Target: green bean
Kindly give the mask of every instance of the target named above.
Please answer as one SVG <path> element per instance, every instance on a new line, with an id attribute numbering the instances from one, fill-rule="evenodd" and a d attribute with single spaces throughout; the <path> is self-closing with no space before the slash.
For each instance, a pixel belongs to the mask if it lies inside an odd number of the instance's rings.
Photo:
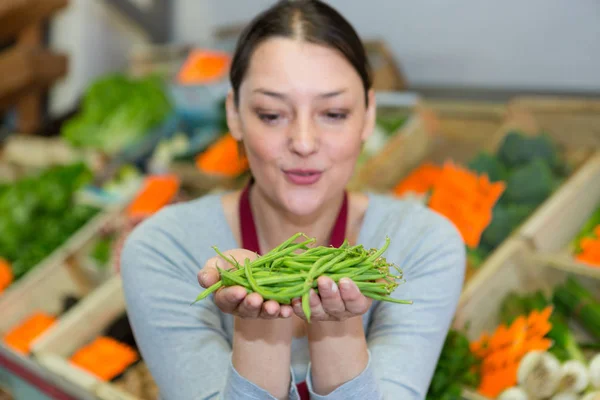
<path id="1" fill-rule="evenodd" d="M 343 253 L 339 254 L 335 257 L 329 261 L 325 263 L 314 271 L 314 275 L 311 276 L 309 271 L 309 278 L 313 278 L 322 274 L 326 272 L 334 265 L 339 262 L 344 258 L 346 257 L 346 255 L 344 251 Z"/>
<path id="2" fill-rule="evenodd" d="M 373 261 L 377 260 L 387 249 L 390 243 L 390 241 L 389 237 L 386 237 L 386 238 L 384 246 L 368 258 L 368 260 Z"/>
<path id="3" fill-rule="evenodd" d="M 302 295 L 302 309 L 308 322 L 310 323 L 311 312 L 310 305 L 310 290 Z"/>
<path id="4" fill-rule="evenodd" d="M 195 303 L 204 299 L 217 290 L 223 286 L 223 285 L 222 281 L 218 281 L 218 282 L 214 284 L 200 293 L 200 294 L 192 304 L 196 304 Z"/>
<path id="5" fill-rule="evenodd" d="M 276 252 L 286 248 L 293 242 L 301 236 L 303 236 L 308 239 L 303 233 L 297 233 L 291 237 L 287 240 L 282 243 L 278 246 L 273 249 L 272 252 Z"/>
<path id="6" fill-rule="evenodd" d="M 285 260 L 284 262 L 283 260 L 283 265 L 289 268 L 299 269 L 304 270 L 310 270 L 312 266 L 312 264 L 307 264 L 300 262 L 289 260 Z"/>
<path id="7" fill-rule="evenodd" d="M 242 286 L 246 288 L 250 288 L 251 286 L 250 284 L 241 277 L 237 276 L 234 274 L 228 271 L 218 268 L 217 268 L 221 276 L 221 280 L 222 280 L 225 286 L 234 286 L 226 284 L 227 280 L 236 284 Z"/>
<path id="8" fill-rule="evenodd" d="M 359 257 L 351 259 L 341 262 L 337 265 L 329 270 L 331 272 L 336 272 L 349 268 L 353 267 L 356 268 L 356 266 L 361 265 L 367 265 L 371 266 L 373 264 L 369 262 L 362 263 L 367 257 L 366 253 L 364 256 Z"/>
<path id="9" fill-rule="evenodd" d="M 246 276 L 251 287 L 253 291 L 261 295 L 264 299 L 275 300 L 283 304 L 289 304 L 289 298 L 284 297 L 274 292 L 269 291 L 260 287 L 256 282 L 252 274 L 252 269 L 248 259 L 246 259 L 244 269 Z"/>
<path id="10" fill-rule="evenodd" d="M 370 292 L 365 292 L 362 294 L 373 299 L 374 300 L 390 302 L 400 304 L 413 304 L 413 302 L 409 300 L 402 300 L 396 299 L 392 297 L 386 296 L 381 296 L 381 295 Z"/>
<path id="11" fill-rule="evenodd" d="M 385 277 L 385 275 L 381 274 L 375 274 L 371 273 L 373 274 L 364 274 L 358 275 L 352 278 L 355 281 L 373 281 L 381 279 Z"/>
<path id="12" fill-rule="evenodd" d="M 251 262 L 250 266 L 255 267 L 263 265 L 272 261 L 278 258 L 291 253 L 296 250 L 306 246 L 306 244 L 313 243 L 316 239 L 311 239 L 304 242 L 291 246 L 287 248 L 274 253 L 270 253 L 255 260 Z"/>
<path id="13" fill-rule="evenodd" d="M 291 274 L 289 275 L 285 275 L 268 277 L 264 278 L 256 279 L 257 283 L 262 286 L 266 285 L 284 283 L 289 282 L 302 281 L 306 278 L 307 274 Z"/>

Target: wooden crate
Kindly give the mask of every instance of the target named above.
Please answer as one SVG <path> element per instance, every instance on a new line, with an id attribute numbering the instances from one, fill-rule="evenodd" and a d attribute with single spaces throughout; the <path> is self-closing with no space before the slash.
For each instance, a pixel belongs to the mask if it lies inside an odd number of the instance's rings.
<path id="1" fill-rule="evenodd" d="M 505 121 L 506 113 L 506 105 L 502 103 L 456 101 L 452 100 L 440 101 L 426 101 L 425 105 L 435 113 L 439 122 L 439 134 L 437 150 L 429 157 L 434 160 L 442 160 L 450 152 L 457 161 L 467 161 L 472 156 L 473 152 L 485 147 L 490 138 L 496 134 Z"/>
<path id="2" fill-rule="evenodd" d="M 479 275 L 477 284 L 471 284 L 469 288 L 462 293 L 453 325 L 454 328 L 464 331 L 471 342 L 478 339 L 483 332 L 492 333 L 499 324 L 499 314 L 501 302 L 510 292 L 515 291 L 519 293 L 531 293 L 541 289 L 548 297 L 556 286 L 562 283 L 569 276 L 573 276 L 582 284 L 600 297 L 600 281 L 587 279 L 586 277 L 547 267 L 533 257 L 533 253 L 525 241 L 516 239 L 512 239 L 503 245 L 497 257 L 488 264 L 488 268 Z M 467 390 L 463 395 L 466 400 L 482 400 L 481 396 Z M 575 331 L 575 336 L 586 337 L 585 331 Z"/>
<path id="3" fill-rule="evenodd" d="M 532 114 L 537 120 L 541 128 L 560 140 L 583 146 L 600 148 L 600 98 L 545 96 L 520 96 L 511 100 L 508 105 L 509 112 L 527 112 Z"/>
<path id="4" fill-rule="evenodd" d="M 393 110 L 400 115 L 404 114 L 409 118 L 388 141 L 383 150 L 371 157 L 356 170 L 348 186 L 353 190 L 359 190 L 366 189 L 379 192 L 386 192 L 395 186 L 397 182 L 420 163 L 430 147 L 438 125 L 435 113 L 423 106 L 419 96 L 410 92 L 379 92 L 377 99 L 377 109 Z"/>
<path id="5" fill-rule="evenodd" d="M 121 214 L 122 206 L 106 209 L 91 220 L 66 242 L 23 277 L 10 286 L 6 290 L 0 297 L 0 335 L 4 335 L 9 330 L 33 313 L 37 311 L 58 315 L 62 308 L 62 301 L 65 296 L 74 296 L 80 299 L 84 297 L 113 273 L 108 267 L 104 274 L 94 271 L 82 264 L 80 250 L 85 250 L 100 231 L 116 221 Z M 5 347 L 1 340 L 0 347 Z"/>
<path id="6" fill-rule="evenodd" d="M 63 318 L 57 326 L 34 343 L 33 348 L 33 357 L 43 366 L 62 378 L 86 390 L 101 400 L 135 400 L 134 396 L 118 388 L 113 384 L 102 381 L 86 371 L 71 364 L 68 359 L 77 350 L 93 340 L 117 318 L 124 312 L 126 308 L 120 276 L 116 275 L 93 293 L 78 304 L 74 310 Z"/>
<path id="7" fill-rule="evenodd" d="M 546 202 L 522 228 L 519 233 L 535 251 L 534 257 L 541 262 L 558 269 L 600 279 L 600 269 L 577 262 L 572 255 L 570 245 L 573 239 L 593 212 L 600 206 L 600 153 L 596 153 L 548 202 Z"/>

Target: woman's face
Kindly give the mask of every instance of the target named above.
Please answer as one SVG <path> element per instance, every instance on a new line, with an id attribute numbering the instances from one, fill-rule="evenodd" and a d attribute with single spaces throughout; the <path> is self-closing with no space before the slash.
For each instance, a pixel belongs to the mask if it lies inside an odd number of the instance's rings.
<path id="1" fill-rule="evenodd" d="M 375 115 L 374 92 L 369 92 L 369 108 L 365 103 L 365 94 L 361 79 L 350 63 L 339 52 L 326 47 L 292 39 L 274 38 L 264 42 L 255 50 L 239 93 L 239 108 L 235 106 L 232 93 L 227 100 L 228 122 L 232 135 L 239 140 L 243 140 L 249 163 L 257 184 L 269 199 L 295 215 L 310 215 L 342 192 L 351 177 L 364 140 L 370 135 L 374 127 Z"/>

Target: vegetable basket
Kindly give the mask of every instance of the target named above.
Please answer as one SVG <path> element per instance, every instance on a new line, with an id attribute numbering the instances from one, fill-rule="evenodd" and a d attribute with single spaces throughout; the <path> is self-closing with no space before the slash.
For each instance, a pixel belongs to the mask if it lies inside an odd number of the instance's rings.
<path id="1" fill-rule="evenodd" d="M 84 299 L 64 318 L 57 325 L 54 329 L 35 343 L 33 347 L 33 356 L 35 360 L 51 372 L 91 393 L 97 398 L 103 400 L 133 400 L 137 398 L 133 393 L 128 392 L 113 381 L 102 379 L 87 371 L 73 364 L 70 359 L 77 351 L 100 336 L 114 320 L 118 319 L 126 311 L 120 276 L 116 275 L 99 288 L 92 294 Z"/>
<path id="2" fill-rule="evenodd" d="M 587 279 L 583 276 L 547 267 L 533 256 L 533 252 L 525 241 L 510 238 L 489 261 L 487 268 L 483 270 L 462 294 L 453 324 L 454 328 L 465 332 L 471 344 L 481 338 L 484 333 L 491 334 L 500 326 L 503 302 L 508 294 L 531 295 L 539 291 L 549 299 L 557 286 L 563 284 L 569 279 L 573 279 L 593 295 L 596 299 L 600 299 L 600 281 Z M 570 322 L 569 329 L 577 341 L 590 342 L 590 335 L 578 325 Z M 463 393 L 463 398 L 470 400 L 477 400 L 483 397 L 475 388 L 467 388 Z"/>
<path id="3" fill-rule="evenodd" d="M 525 163 L 507 170 L 502 165 L 498 166 L 497 161 L 516 154 L 514 143 L 510 148 L 508 139 L 514 139 L 515 135 L 520 135 L 524 141 L 540 138 L 539 134 L 544 133 L 535 117 L 526 111 L 513 111 L 508 112 L 502 124 L 491 137 L 484 141 L 465 141 L 465 148 L 458 151 L 460 139 L 452 140 L 455 145 L 445 146 L 448 140 L 443 133 L 437 136 L 427 155 L 421 159 L 422 165 L 434 165 L 439 166 L 450 160 L 480 174 L 487 174 L 491 180 L 501 180 L 506 182 L 505 192 L 493 210 L 493 218 L 484 231 L 478 248 L 469 249 L 469 261 L 466 277 L 467 282 L 481 270 L 488 267 L 486 262 L 502 244 L 506 240 L 529 226 L 531 220 L 536 218 L 536 211 L 552 199 L 561 185 L 573 179 L 594 153 L 594 150 L 571 141 L 566 136 L 548 132 L 544 143 L 550 143 L 560 158 L 553 170 L 534 164 L 535 157 Z M 398 196 L 404 180 L 393 190 Z M 525 197 L 526 189 L 531 187 L 533 192 Z M 539 188 L 532 185 L 540 183 Z"/>

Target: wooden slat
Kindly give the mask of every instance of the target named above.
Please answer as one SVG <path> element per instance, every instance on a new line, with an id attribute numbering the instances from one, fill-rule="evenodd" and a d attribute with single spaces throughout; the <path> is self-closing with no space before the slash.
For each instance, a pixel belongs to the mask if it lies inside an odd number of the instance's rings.
<path id="1" fill-rule="evenodd" d="M 44 20 L 59 10 L 68 5 L 68 0 L 4 0 L 0 2 L 0 41 L 16 37 L 22 29 L 26 27 Z"/>
<path id="2" fill-rule="evenodd" d="M 525 111 L 530 113 L 536 118 L 541 129 L 549 133 L 560 142 L 592 147 L 600 149 L 600 98 L 565 97 L 553 96 L 522 96 L 510 100 L 508 108 L 510 112 L 518 112 Z"/>
<path id="3" fill-rule="evenodd" d="M 42 92 L 39 90 L 33 90 L 28 94 L 19 99 L 17 105 L 17 128 L 19 132 L 29 134 L 36 132 L 41 127 L 42 119 Z M 19 35 L 17 45 L 31 48 L 42 47 L 43 43 L 42 24 L 36 23 L 25 28 Z"/>
<path id="4" fill-rule="evenodd" d="M 535 261 L 540 264 L 546 266 L 569 273 L 573 273 L 578 275 L 600 280 L 600 267 L 592 266 L 581 263 L 576 260 L 568 250 L 555 253 L 537 253 L 533 256 Z"/>
<path id="5" fill-rule="evenodd" d="M 552 253 L 562 251 L 576 235 L 587 219 L 600 204 L 600 152 L 591 157 L 553 196 L 542 205 L 520 230 L 519 234 L 528 240 L 537 251 L 544 253 Z"/>
<path id="6" fill-rule="evenodd" d="M 42 89 L 47 87 L 67 72 L 67 58 L 65 55 L 57 54 L 47 50 L 22 47 L 17 47 L 0 54 L 0 88 L 0 111 L 14 105 L 18 100 L 22 96 L 33 91 Z"/>

